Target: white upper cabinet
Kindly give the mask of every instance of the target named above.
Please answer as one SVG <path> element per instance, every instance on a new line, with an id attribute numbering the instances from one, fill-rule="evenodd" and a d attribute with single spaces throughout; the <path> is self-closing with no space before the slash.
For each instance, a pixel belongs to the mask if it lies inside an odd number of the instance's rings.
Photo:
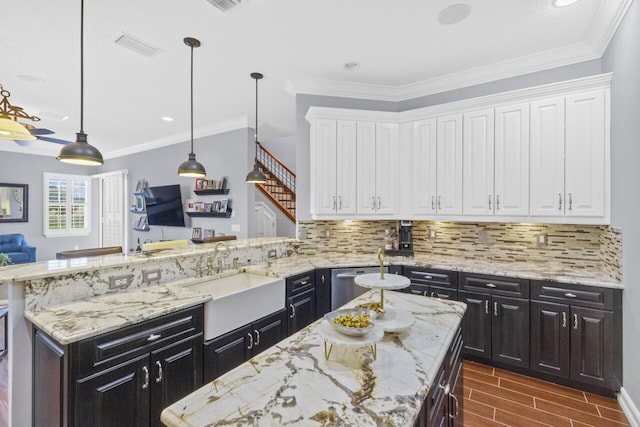
<path id="1" fill-rule="evenodd" d="M 531 112 L 530 147 L 530 216 L 553 216 L 564 215 L 564 163 L 565 159 L 564 142 L 564 96 L 550 99 L 533 101 L 530 105 Z"/>
<path id="2" fill-rule="evenodd" d="M 504 216 L 529 216 L 529 137 L 530 133 L 529 124 L 529 103 L 499 107 L 495 109 L 495 138 L 494 161 L 494 214 Z"/>
<path id="3" fill-rule="evenodd" d="M 464 194 L 463 205 L 463 214 L 468 215 L 493 215 L 494 207 L 494 109 L 488 109 L 464 114 L 463 157 L 463 190 Z"/>
<path id="4" fill-rule="evenodd" d="M 436 215 L 436 209 L 437 187 L 436 185 L 437 167 L 437 132 L 436 119 L 416 121 L 413 125 L 413 139 L 410 152 L 412 168 L 412 175 L 409 183 L 412 191 L 408 196 L 411 202 L 411 213 L 421 215 Z"/>
<path id="5" fill-rule="evenodd" d="M 377 205 L 376 196 L 376 129 L 375 122 L 357 122 L 357 154 L 356 159 L 357 181 L 357 207 L 356 212 L 359 214 L 375 214 Z"/>
<path id="6" fill-rule="evenodd" d="M 337 128 L 336 158 L 333 160 L 336 164 L 336 213 L 341 214 L 352 214 L 356 212 L 356 171 L 353 166 L 356 164 L 357 134 L 356 123 L 352 121 L 337 121 Z"/>
<path id="7" fill-rule="evenodd" d="M 457 215 L 462 214 L 462 176 L 463 142 L 462 127 L 462 114 L 456 114 L 448 116 L 437 118 L 437 133 L 436 137 L 437 141 L 437 187 L 436 208 L 438 214 Z"/>
<path id="8" fill-rule="evenodd" d="M 607 143 L 605 128 L 605 96 L 604 91 L 601 90 L 566 96 L 565 177 L 565 215 L 576 216 L 599 217 L 605 215 L 605 201 L 606 165 L 608 160 Z"/>

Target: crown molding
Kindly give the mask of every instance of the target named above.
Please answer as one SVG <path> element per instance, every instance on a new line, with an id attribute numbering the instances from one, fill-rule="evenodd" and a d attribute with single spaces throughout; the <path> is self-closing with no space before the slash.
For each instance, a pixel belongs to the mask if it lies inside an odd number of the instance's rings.
<path id="1" fill-rule="evenodd" d="M 122 149 L 109 152 L 103 154 L 105 160 L 143 152 L 159 148 L 184 142 L 190 140 L 190 131 L 174 134 Z M 196 139 L 249 127 L 248 116 L 240 116 L 240 117 L 221 122 L 216 123 L 194 129 L 194 140 Z"/>
<path id="2" fill-rule="evenodd" d="M 625 16 L 633 0 L 621 0 L 621 2 L 601 1 L 598 8 L 594 21 L 587 36 L 587 42 L 592 46 L 598 57 L 602 57 L 615 33 Z"/>

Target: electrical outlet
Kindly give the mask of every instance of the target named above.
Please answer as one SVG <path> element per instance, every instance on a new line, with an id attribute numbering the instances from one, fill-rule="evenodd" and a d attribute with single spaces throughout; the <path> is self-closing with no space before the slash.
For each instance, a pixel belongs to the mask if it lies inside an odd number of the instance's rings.
<path id="1" fill-rule="evenodd" d="M 538 246 L 546 246 L 548 242 L 547 234 L 543 234 L 545 233 L 537 235 L 537 242 Z"/>
<path id="2" fill-rule="evenodd" d="M 478 233 L 478 242 L 481 243 L 487 243 L 487 230 L 485 229 L 481 229 Z"/>
<path id="3" fill-rule="evenodd" d="M 272 259 L 277 257 L 277 253 L 276 249 L 272 249 L 268 251 L 268 258 L 270 258 Z"/>
<path id="4" fill-rule="evenodd" d="M 302 240 L 307 239 L 307 228 L 305 227 L 301 227 L 299 233 L 299 239 Z"/>
<path id="5" fill-rule="evenodd" d="M 437 234 L 435 229 L 430 228 L 429 230 L 428 228 L 428 239 L 431 240 L 435 240 L 437 238 Z"/>
<path id="6" fill-rule="evenodd" d="M 325 230 L 325 237 L 328 238 L 331 236 L 330 228 L 328 227 L 326 227 Z"/>

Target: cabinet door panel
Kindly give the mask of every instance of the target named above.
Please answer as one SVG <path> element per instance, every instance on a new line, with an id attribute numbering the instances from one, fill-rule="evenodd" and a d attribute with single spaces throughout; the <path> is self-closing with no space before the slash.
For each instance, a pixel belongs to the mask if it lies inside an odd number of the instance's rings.
<path id="1" fill-rule="evenodd" d="M 412 213 L 417 214 L 436 214 L 436 201 L 437 193 L 436 182 L 437 160 L 436 119 L 429 119 L 414 123 L 412 152 L 413 172 L 411 181 L 412 191 L 411 197 L 412 203 Z"/>
<path id="2" fill-rule="evenodd" d="M 357 214 L 375 214 L 376 210 L 376 189 L 375 185 L 376 181 L 376 124 L 373 122 L 357 122 L 357 161 L 356 165 L 357 183 Z"/>
<path id="3" fill-rule="evenodd" d="M 331 276 L 330 269 L 320 269 L 315 271 L 316 277 L 315 283 L 316 295 L 316 319 L 318 319 L 331 311 Z"/>
<path id="4" fill-rule="evenodd" d="M 332 161 L 336 164 L 336 196 L 337 194 L 336 208 L 338 214 L 352 214 L 356 212 L 356 187 L 357 183 L 356 168 L 357 139 L 356 122 L 352 121 L 337 121 L 337 132 L 336 155 Z"/>
<path id="5" fill-rule="evenodd" d="M 573 322 L 571 332 L 571 379 L 579 382 L 608 387 L 613 387 L 614 357 L 613 358 L 614 349 L 613 312 L 576 307 L 571 307 L 571 321 Z"/>
<path id="6" fill-rule="evenodd" d="M 288 336 L 304 328 L 315 320 L 315 291 L 313 289 L 291 297 L 287 298 L 288 316 Z"/>
<path id="7" fill-rule="evenodd" d="M 494 186 L 495 202 L 495 215 L 524 216 L 529 215 L 529 103 L 497 108 L 495 112 L 495 182 Z"/>
<path id="8" fill-rule="evenodd" d="M 253 323 L 254 342 L 253 351 L 253 355 L 256 355 L 272 346 L 276 344 L 286 337 L 287 331 L 286 314 L 286 310 L 283 309 L 275 313 Z"/>
<path id="9" fill-rule="evenodd" d="M 566 215 L 598 217 L 605 215 L 605 166 L 608 156 L 606 152 L 605 123 L 605 104 L 604 91 L 600 90 L 566 97 L 566 194 L 567 202 Z"/>
<path id="10" fill-rule="evenodd" d="M 492 360 L 520 367 L 529 367 L 529 301 L 525 300 L 496 296 L 492 296 L 493 310 L 492 335 Z"/>
<path id="11" fill-rule="evenodd" d="M 248 344 L 248 336 L 252 332 L 250 326 L 245 326 L 230 332 L 222 336 L 207 342 L 204 346 L 204 383 L 209 382 L 239 365 L 248 359 L 251 351 Z"/>
<path id="12" fill-rule="evenodd" d="M 462 214 L 462 180 L 463 176 L 462 165 L 463 153 L 462 140 L 462 114 L 451 115 L 437 119 L 437 188 L 436 207 L 438 214 L 448 214 L 457 215 Z"/>
<path id="13" fill-rule="evenodd" d="M 150 371 L 148 377 L 145 370 L 149 370 L 149 356 L 146 354 L 132 360 L 76 382 L 76 416 L 75 425 L 79 426 L 124 427 L 128 426 L 135 427 L 149 424 L 149 404 L 151 384 Z M 149 383 L 145 388 L 146 378 L 149 378 Z"/>
<path id="14" fill-rule="evenodd" d="M 531 102 L 530 157 L 530 215 L 535 216 L 560 216 L 564 215 L 565 202 L 564 197 L 564 163 L 565 159 L 564 144 L 564 119 L 565 111 L 563 97 Z"/>
<path id="15" fill-rule="evenodd" d="M 467 354 L 491 359 L 491 313 L 490 309 L 491 301 L 491 296 L 487 294 L 479 294 L 464 292 L 458 292 L 460 301 L 467 303 L 467 310 L 463 318 L 464 352 Z"/>
<path id="16" fill-rule="evenodd" d="M 336 192 L 337 166 L 336 158 L 337 154 L 337 125 L 335 120 L 328 120 L 318 119 L 315 124 L 314 153 L 316 159 L 312 159 L 312 179 L 314 179 L 310 187 L 315 194 L 311 201 L 316 205 L 311 207 L 312 212 L 320 214 L 335 213 L 336 211 L 337 196 Z"/>
<path id="17" fill-rule="evenodd" d="M 152 352 L 150 366 L 152 374 L 151 383 L 153 392 L 152 393 L 150 415 L 150 426 L 155 427 L 161 427 L 160 415 L 163 409 L 202 386 L 203 382 L 202 369 L 202 359 L 203 349 L 202 334 L 179 342 L 156 351 Z"/>
<path id="18" fill-rule="evenodd" d="M 570 356 L 570 314 L 568 305 L 531 301 L 531 370 L 557 375 L 565 378 L 569 378 Z"/>
<path id="19" fill-rule="evenodd" d="M 464 114 L 463 161 L 463 214 L 468 215 L 493 215 L 494 207 L 494 109 L 489 109 Z"/>
<path id="20" fill-rule="evenodd" d="M 396 184 L 397 169 L 398 137 L 398 125 L 389 123 L 376 123 L 376 151 L 375 174 L 376 178 L 375 182 L 376 192 L 376 212 L 379 214 L 392 214 L 396 212 L 396 195 L 397 191 Z"/>

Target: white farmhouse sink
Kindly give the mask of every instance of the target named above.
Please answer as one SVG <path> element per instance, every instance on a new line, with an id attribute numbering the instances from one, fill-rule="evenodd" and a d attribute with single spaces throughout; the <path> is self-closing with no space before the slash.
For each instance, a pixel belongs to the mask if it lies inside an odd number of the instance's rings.
<path id="1" fill-rule="evenodd" d="M 216 337 L 259 319 L 285 307 L 285 283 L 284 279 L 249 273 L 238 274 L 188 286 L 190 290 L 201 292 L 212 296 L 212 300 L 205 303 L 204 310 L 204 337 L 205 341 Z"/>

